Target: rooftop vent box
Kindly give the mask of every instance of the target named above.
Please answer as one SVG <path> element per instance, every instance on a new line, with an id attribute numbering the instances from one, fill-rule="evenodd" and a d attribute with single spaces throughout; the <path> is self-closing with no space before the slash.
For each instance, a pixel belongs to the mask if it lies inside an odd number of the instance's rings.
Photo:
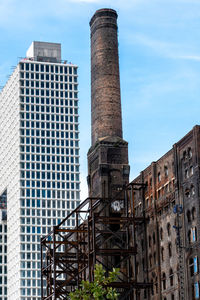
<path id="1" fill-rule="evenodd" d="M 61 44 L 59 43 L 53 43 L 43 42 L 33 41 L 26 53 L 26 57 L 29 58 L 33 58 L 38 61 L 60 63 L 61 61 Z"/>

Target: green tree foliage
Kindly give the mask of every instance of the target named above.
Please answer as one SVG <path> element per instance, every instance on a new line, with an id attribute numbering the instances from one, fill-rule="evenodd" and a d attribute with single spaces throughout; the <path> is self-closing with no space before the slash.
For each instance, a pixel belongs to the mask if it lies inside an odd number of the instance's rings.
<path id="1" fill-rule="evenodd" d="M 115 288 L 109 287 L 109 283 L 116 281 L 117 277 L 119 273 L 119 269 L 115 268 L 113 268 L 112 272 L 110 271 L 108 277 L 105 277 L 105 271 L 102 266 L 103 265 L 97 264 L 95 265 L 94 276 L 94 281 L 92 282 L 86 281 L 82 281 L 81 286 L 81 288 L 76 290 L 75 291 L 70 293 L 70 300 L 105 300 L 103 299 L 117 300 L 118 298 L 118 293 L 117 293 Z"/>

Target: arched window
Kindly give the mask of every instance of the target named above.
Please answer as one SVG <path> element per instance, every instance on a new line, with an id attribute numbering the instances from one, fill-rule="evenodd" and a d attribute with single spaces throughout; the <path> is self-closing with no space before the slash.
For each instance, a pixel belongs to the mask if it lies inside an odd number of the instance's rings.
<path id="1" fill-rule="evenodd" d="M 153 243 L 154 245 L 156 241 L 155 236 L 155 232 L 153 232 Z"/>
<path id="2" fill-rule="evenodd" d="M 192 257 L 189 259 L 189 264 L 190 276 L 193 277 L 195 273 L 196 274 L 197 274 L 199 270 L 198 261 L 198 257 L 196 256 Z"/>
<path id="3" fill-rule="evenodd" d="M 198 261 L 198 257 L 196 256 L 194 256 L 193 261 L 194 270 L 194 274 L 197 274 L 199 270 Z"/>
<path id="4" fill-rule="evenodd" d="M 164 272 L 162 275 L 162 285 L 164 291 L 166 288 L 166 275 Z"/>
<path id="5" fill-rule="evenodd" d="M 140 298 L 141 293 L 140 290 L 137 290 L 136 292 L 136 296 L 138 300 L 141 300 L 141 296 Z"/>
<path id="6" fill-rule="evenodd" d="M 152 267 L 152 255 L 150 255 L 149 258 L 149 266 Z"/>
<path id="7" fill-rule="evenodd" d="M 196 218 L 196 210 L 194 206 L 192 209 L 192 219 L 195 220 Z"/>
<path id="8" fill-rule="evenodd" d="M 191 221 L 191 215 L 190 210 L 187 210 L 187 220 L 189 224 Z"/>
<path id="9" fill-rule="evenodd" d="M 163 238 L 163 230 L 164 229 L 160 228 L 160 240 L 164 239 Z"/>
<path id="10" fill-rule="evenodd" d="M 158 294 L 158 281 L 156 276 L 155 281 L 156 294 L 157 292 Z"/>
<path id="11" fill-rule="evenodd" d="M 197 229 L 195 225 L 193 228 L 192 226 L 190 230 L 188 230 L 188 241 L 189 243 L 193 243 L 197 241 Z"/>
<path id="12" fill-rule="evenodd" d="M 145 192 L 149 191 L 148 190 L 148 182 L 146 180 L 145 185 Z"/>
<path id="13" fill-rule="evenodd" d="M 188 242 L 190 245 L 191 241 L 191 230 L 188 230 Z"/>
<path id="14" fill-rule="evenodd" d="M 163 262 L 164 260 L 164 248 L 162 246 L 161 251 L 161 258 Z"/>
<path id="15" fill-rule="evenodd" d="M 170 286 L 173 286 L 173 280 L 174 276 L 173 271 L 171 268 L 169 272 Z"/>
<path id="16" fill-rule="evenodd" d="M 161 175 L 159 171 L 158 176 L 158 182 L 161 182 Z"/>
<path id="17" fill-rule="evenodd" d="M 193 286 L 194 286 L 194 298 L 192 299 L 199 299 L 199 282 L 195 282 Z"/>
<path id="18" fill-rule="evenodd" d="M 183 160 L 186 160 L 187 158 L 187 154 L 185 150 L 183 153 Z"/>
<path id="19" fill-rule="evenodd" d="M 142 262 L 142 269 L 144 272 L 145 268 L 145 262 L 143 257 Z"/>
<path id="20" fill-rule="evenodd" d="M 152 286 L 151 291 L 152 295 L 154 295 L 154 290 L 153 279 L 151 279 Z"/>
<path id="21" fill-rule="evenodd" d="M 192 277 L 194 274 L 194 262 L 192 257 L 191 259 L 190 257 L 189 262 L 190 276 Z"/>
<path id="22" fill-rule="evenodd" d="M 145 288 L 144 293 L 144 299 L 148 298 L 147 297 L 147 292 Z M 145 282 L 145 281 L 144 280 L 144 282 Z"/>
<path id="23" fill-rule="evenodd" d="M 196 283 L 195 281 L 193 285 L 192 283 L 192 299 L 199 299 L 200 287 L 199 281 L 198 283 L 196 280 Z"/>
<path id="24" fill-rule="evenodd" d="M 194 171 L 193 166 L 190 166 L 190 175 L 191 177 L 194 173 Z"/>
<path id="25" fill-rule="evenodd" d="M 165 177 L 168 177 L 168 167 L 166 166 L 164 166 L 164 169 Z"/>
<path id="26" fill-rule="evenodd" d="M 191 195 L 194 196 L 195 194 L 195 189 L 193 185 L 191 185 Z"/>
<path id="27" fill-rule="evenodd" d="M 175 300 L 175 298 L 174 294 L 171 294 L 171 300 Z"/>
<path id="28" fill-rule="evenodd" d="M 152 177 L 151 177 L 149 182 L 150 186 L 151 188 L 152 186 Z"/>
<path id="29" fill-rule="evenodd" d="M 195 299 L 195 287 L 193 283 L 192 286 L 192 300 Z"/>
<path id="30" fill-rule="evenodd" d="M 171 227 L 170 223 L 167 223 L 167 231 L 169 237 L 171 234 Z"/>
<path id="31" fill-rule="evenodd" d="M 156 264 L 156 252 L 154 252 L 153 256 L 154 260 L 154 264 Z"/>
<path id="32" fill-rule="evenodd" d="M 149 236 L 149 247 L 151 247 L 151 236 Z"/>
<path id="33" fill-rule="evenodd" d="M 191 148 L 188 148 L 188 157 L 191 158 L 192 158 L 192 152 Z"/>
<path id="34" fill-rule="evenodd" d="M 140 263 L 136 262 L 136 278 L 139 273 L 139 264 Z"/>
<path id="35" fill-rule="evenodd" d="M 173 256 L 172 255 L 172 247 L 171 243 L 172 242 L 168 243 L 168 249 L 169 257 Z"/>
<path id="36" fill-rule="evenodd" d="M 143 252 L 144 250 L 144 240 L 142 238 L 141 243 L 141 248 Z"/>
<path id="37" fill-rule="evenodd" d="M 190 198 L 190 190 L 187 188 L 185 191 L 185 196 L 188 198 Z"/>
<path id="38" fill-rule="evenodd" d="M 197 230 L 196 226 L 195 226 L 191 228 L 191 240 L 192 242 L 196 242 L 197 240 Z"/>

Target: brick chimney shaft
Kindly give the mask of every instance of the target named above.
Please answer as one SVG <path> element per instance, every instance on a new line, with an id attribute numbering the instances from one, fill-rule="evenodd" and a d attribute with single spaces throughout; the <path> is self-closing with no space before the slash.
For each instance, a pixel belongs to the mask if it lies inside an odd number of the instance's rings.
<path id="1" fill-rule="evenodd" d="M 92 102 L 91 107 L 92 137 L 92 146 L 101 138 L 109 136 L 116 136 L 122 138 L 122 129 L 121 106 L 120 88 L 119 69 L 118 44 L 117 31 L 117 14 L 115 10 L 109 9 L 101 9 L 96 11 L 90 22 L 91 32 L 91 96 Z"/>

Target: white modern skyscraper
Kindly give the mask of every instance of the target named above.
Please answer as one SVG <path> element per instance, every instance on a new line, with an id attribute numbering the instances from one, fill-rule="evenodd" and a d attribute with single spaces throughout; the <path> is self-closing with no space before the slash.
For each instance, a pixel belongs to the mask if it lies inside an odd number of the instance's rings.
<path id="1" fill-rule="evenodd" d="M 0 197 L 0 300 L 6 300 L 7 298 L 7 211 L 6 207 L 7 205 L 7 195 L 6 190 Z"/>
<path id="2" fill-rule="evenodd" d="M 0 196 L 5 198 L 7 193 L 7 242 L 8 300 L 40 300 L 40 236 L 44 235 L 73 209 L 79 204 L 79 147 L 77 66 L 66 62 L 61 62 L 61 44 L 33 42 L 27 53 L 26 58 L 22 58 L 0 94 Z M 5 241 L 0 243 L 3 259 L 6 253 L 6 231 L 5 221 L 0 221 L 0 228 L 3 232 L 2 237 Z M 7 299 L 3 294 L 6 281 L 1 284 L 1 275 L 5 281 L 7 277 L 0 274 L 0 299 Z M 0 273 L 6 273 L 6 268 L 2 270 L 1 257 L 0 252 Z M 73 217 L 69 222 L 68 226 L 73 226 L 74 222 Z"/>

